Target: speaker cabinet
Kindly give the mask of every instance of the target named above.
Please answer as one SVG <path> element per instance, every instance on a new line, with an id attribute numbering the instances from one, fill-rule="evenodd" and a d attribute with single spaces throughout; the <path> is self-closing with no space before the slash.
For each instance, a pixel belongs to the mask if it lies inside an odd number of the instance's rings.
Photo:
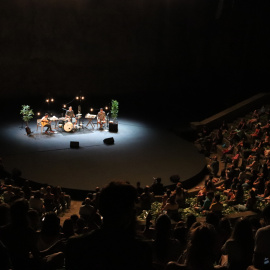
<path id="1" fill-rule="evenodd" d="M 118 124 L 114 123 L 109 123 L 109 132 L 113 132 L 117 133 L 118 131 Z"/>
<path id="2" fill-rule="evenodd" d="M 110 138 L 106 138 L 103 140 L 104 144 L 109 145 L 115 144 L 114 143 L 114 138 L 112 137 Z"/>
<path id="3" fill-rule="evenodd" d="M 79 148 L 79 142 L 77 141 L 70 141 L 70 148 Z"/>

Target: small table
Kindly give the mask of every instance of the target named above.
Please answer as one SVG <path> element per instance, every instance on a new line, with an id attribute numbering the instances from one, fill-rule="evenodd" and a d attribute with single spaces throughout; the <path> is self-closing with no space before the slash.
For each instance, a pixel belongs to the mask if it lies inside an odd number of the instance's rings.
<path id="1" fill-rule="evenodd" d="M 93 129 L 95 128 L 94 122 L 93 124 L 93 119 L 97 118 L 96 117 L 96 115 L 90 114 L 86 114 L 85 118 L 88 119 L 89 119 L 87 124 L 86 127 L 87 127 L 90 123 Z"/>

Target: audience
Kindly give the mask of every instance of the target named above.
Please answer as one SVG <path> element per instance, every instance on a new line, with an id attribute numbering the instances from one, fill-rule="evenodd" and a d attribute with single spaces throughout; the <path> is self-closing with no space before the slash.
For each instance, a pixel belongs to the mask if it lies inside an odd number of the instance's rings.
<path id="1" fill-rule="evenodd" d="M 208 168 L 210 173 L 203 188 L 197 194 L 197 206 L 190 204 L 189 193 L 183 187 L 180 181 L 173 186 L 165 187 L 161 182 L 161 178 L 155 178 L 155 182 L 150 186 L 146 185 L 144 190 L 138 181 L 136 188 L 125 182 L 111 182 L 105 187 L 98 187 L 85 198 L 77 214 L 65 219 L 61 227 L 59 213 L 70 207 L 71 197 L 64 193 L 59 186 L 47 186 L 34 191 L 29 181 L 12 181 L 6 177 L 1 189 L 0 218 L 0 269 L 7 269 L 76 269 L 181 269 L 196 270 L 213 269 L 219 267 L 227 269 L 267 269 L 267 260 L 270 256 L 269 236 L 270 210 L 269 202 L 270 194 L 270 181 L 269 176 L 270 160 L 267 153 L 269 146 L 269 122 L 263 110 L 259 113 L 255 112 L 252 118 L 242 120 L 234 124 L 236 128 L 230 127 L 225 123 L 218 129 L 211 132 L 205 128 L 199 136 L 198 140 L 208 151 L 213 163 Z M 239 218 L 236 223 L 227 217 L 224 209 L 228 204 L 241 211 L 252 211 L 257 214 L 256 218 Z M 147 214 L 145 228 L 140 227 L 136 222 L 136 215 L 142 212 Z M 225 168 L 221 170 L 220 179 L 216 179 L 220 168 L 216 165 L 221 157 L 226 158 Z M 160 201 L 160 209 L 155 213 L 152 208 L 152 203 Z M 267 205 L 261 213 L 258 208 L 262 202 Z M 186 213 L 187 206 L 195 210 L 192 215 Z M 261 214 L 264 220 L 263 226 L 259 221 Z M 205 217 L 198 222 L 196 216 Z M 241 138 L 236 138 L 239 134 L 238 130 L 241 130 Z M 220 185 L 216 186 L 216 181 L 220 181 Z M 227 159 L 229 153 L 234 155 Z M 228 136 L 233 136 L 230 141 Z"/>
<path id="2" fill-rule="evenodd" d="M 137 197 L 137 193 L 136 188 L 126 183 L 112 182 L 101 190 L 100 199 L 100 213 L 103 217 L 103 223 L 101 228 L 84 235 L 69 238 L 67 242 L 66 251 L 66 269 L 78 269 L 82 270 L 91 268 L 92 270 L 99 269 L 151 269 L 152 265 L 151 247 L 146 243 L 136 238 L 136 232 L 135 228 L 136 214 L 134 208 Z"/>

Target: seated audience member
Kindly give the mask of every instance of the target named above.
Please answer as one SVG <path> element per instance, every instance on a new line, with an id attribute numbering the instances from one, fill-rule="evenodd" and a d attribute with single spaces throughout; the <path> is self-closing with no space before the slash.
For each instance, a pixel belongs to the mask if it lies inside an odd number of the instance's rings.
<path id="1" fill-rule="evenodd" d="M 201 212 L 209 211 L 210 206 L 212 203 L 212 201 L 214 197 L 214 192 L 207 192 L 206 197 L 206 198 L 203 203 L 202 207 L 195 207 L 195 209 Z"/>
<path id="2" fill-rule="evenodd" d="M 253 264 L 256 268 L 261 269 L 265 269 L 264 267 L 268 267 L 267 269 L 269 269 L 269 265 L 268 266 L 264 265 L 265 261 L 265 258 L 269 260 L 270 256 L 270 204 L 267 204 L 262 213 L 264 220 L 264 224 L 265 226 L 257 230 L 255 237 L 255 245 L 253 257 Z"/>
<path id="3" fill-rule="evenodd" d="M 247 210 L 252 211 L 256 211 L 257 209 L 256 204 L 257 200 L 255 191 L 252 189 L 250 189 L 249 194 L 249 196 L 247 200 L 245 205 L 246 209 Z"/>
<path id="4" fill-rule="evenodd" d="M 218 227 L 216 231 L 217 231 L 217 262 L 218 262 L 222 261 L 220 259 L 222 256 L 221 249 L 227 240 L 230 238 L 232 230 L 231 224 L 229 218 L 225 217 L 222 217 L 219 221 Z"/>
<path id="5" fill-rule="evenodd" d="M 261 128 L 263 132 L 270 132 L 270 121 L 268 120 L 266 124 L 263 126 Z"/>
<path id="6" fill-rule="evenodd" d="M 240 152 L 241 151 L 237 150 L 236 154 L 230 158 L 231 157 L 227 157 L 227 161 L 228 163 L 232 163 L 232 164 L 235 168 L 239 168 L 238 167 L 240 156 Z"/>
<path id="7" fill-rule="evenodd" d="M 3 203 L 1 204 L 0 205 L 0 227 L 6 225 L 10 222 L 10 208 L 9 204 Z"/>
<path id="8" fill-rule="evenodd" d="M 246 170 L 250 170 L 254 169 L 252 170 L 257 170 L 257 172 L 260 164 L 258 159 L 255 155 L 255 157 L 249 157 L 252 159 L 251 163 L 246 166 Z"/>
<path id="9" fill-rule="evenodd" d="M 228 270 L 246 270 L 248 266 L 252 264 L 252 260 L 254 245 L 253 233 L 251 224 L 247 218 L 243 219 L 241 217 L 237 222 L 232 233 L 231 237 L 226 242 L 222 248 L 222 254 L 228 256 L 227 265 Z"/>
<path id="10" fill-rule="evenodd" d="M 28 201 L 30 198 L 32 193 L 32 189 L 31 189 L 29 180 L 25 180 L 23 187 L 22 185 L 22 191 L 24 192 L 24 196 Z"/>
<path id="11" fill-rule="evenodd" d="M 51 192 L 52 190 L 51 186 L 47 186 L 46 189 L 44 196 L 44 204 L 46 212 L 49 212 L 54 210 L 55 206 L 55 197 L 53 193 Z"/>
<path id="12" fill-rule="evenodd" d="M 155 177 L 154 182 L 151 186 L 150 188 L 154 195 L 163 195 L 165 190 L 164 186 L 161 182 L 161 178 L 156 178 Z"/>
<path id="13" fill-rule="evenodd" d="M 5 226 L 0 228 L 0 241 L 6 246 L 9 253 L 12 265 L 12 269 L 17 270 L 25 269 L 29 270 L 44 269 L 56 269 L 62 267 L 64 261 L 64 257 L 62 252 L 51 254 L 49 249 L 43 252 L 40 252 L 37 247 L 37 240 L 36 233 L 29 227 L 27 214 L 29 209 L 28 202 L 24 199 L 19 199 L 12 204 L 10 209 L 11 217 L 11 223 Z M 28 256 L 31 252 L 32 257 Z"/>
<path id="14" fill-rule="evenodd" d="M 217 148 L 217 144 L 218 145 L 222 144 L 223 138 L 223 133 L 221 128 L 220 127 L 214 136 L 212 143 L 212 146 L 210 150 L 212 150 L 212 152 L 216 152 Z"/>
<path id="15" fill-rule="evenodd" d="M 169 190 L 168 188 L 162 197 L 162 204 L 161 208 L 163 208 L 167 203 L 170 197 L 172 192 L 171 192 L 170 188 Z"/>
<path id="16" fill-rule="evenodd" d="M 136 184 L 137 193 L 138 197 L 140 197 L 144 190 L 143 189 L 141 186 L 141 182 L 139 180 Z"/>
<path id="17" fill-rule="evenodd" d="M 250 134 L 251 138 L 252 136 L 253 142 L 256 138 L 257 139 L 261 138 L 262 132 L 259 124 L 257 124 L 255 129 L 254 133 Z"/>
<path id="18" fill-rule="evenodd" d="M 231 143 L 230 144 L 227 148 L 222 151 L 222 155 L 221 160 L 225 161 L 224 160 L 226 159 L 226 155 L 228 154 L 232 154 L 234 149 L 234 145 L 235 144 Z"/>
<path id="19" fill-rule="evenodd" d="M 197 203 L 201 205 L 202 205 L 206 197 L 206 194 L 209 192 L 213 192 L 215 191 L 215 187 L 212 181 L 212 179 L 210 176 L 208 180 L 207 178 L 205 181 L 204 187 L 203 188 L 199 190 L 197 197 Z"/>
<path id="20" fill-rule="evenodd" d="M 93 222 L 95 215 L 96 211 L 94 207 L 94 206 L 91 205 L 91 201 L 90 198 L 87 197 L 84 202 L 84 203 L 80 208 L 79 212 L 80 218 L 84 219 L 88 225 Z"/>
<path id="21" fill-rule="evenodd" d="M 13 199 L 15 197 L 15 193 L 13 191 L 13 187 L 10 185 L 9 184 L 6 188 L 6 189 L 3 193 L 3 198 L 5 203 L 10 203 Z"/>
<path id="22" fill-rule="evenodd" d="M 136 232 L 135 228 L 136 220 L 136 213 L 134 209 L 135 203 L 137 199 L 137 191 L 132 185 L 122 182 L 112 182 L 101 190 L 99 205 L 100 203 L 99 211 L 103 218 L 103 223 L 100 229 L 95 230 L 90 233 L 83 235 L 69 238 L 67 242 L 66 251 L 66 270 L 77 269 L 83 270 L 91 268 L 92 270 L 111 269 L 129 269 L 133 270 L 138 269 L 147 270 L 152 268 L 152 258 L 150 245 L 136 238 Z"/>
<path id="23" fill-rule="evenodd" d="M 181 264 L 174 262 L 169 262 L 165 269 L 168 270 L 210 270 L 214 270 L 214 265 L 216 257 L 217 250 L 216 249 L 217 242 L 216 234 L 215 230 L 213 226 L 209 224 L 197 224 L 200 225 L 191 230 L 186 251 L 185 252 L 181 259 Z"/>
<path id="24" fill-rule="evenodd" d="M 180 219 L 180 214 L 178 212 L 179 207 L 176 201 L 175 195 L 171 195 L 169 199 L 163 209 L 162 207 L 162 211 L 166 211 L 166 212 L 170 219 L 174 220 L 175 221 L 179 221 Z"/>
<path id="25" fill-rule="evenodd" d="M 37 210 L 31 209 L 29 209 L 27 215 L 28 219 L 29 227 L 35 231 L 36 233 L 40 228 L 40 224 L 41 220 L 40 219 L 40 215 Z"/>
<path id="26" fill-rule="evenodd" d="M 258 122 L 260 117 L 258 111 L 256 110 L 254 110 L 253 115 L 252 113 L 251 120 L 250 118 L 247 122 L 247 126 L 250 130 L 251 129 L 253 124 Z"/>
<path id="27" fill-rule="evenodd" d="M 217 193 L 214 197 L 214 199 L 212 203 L 209 208 L 209 210 L 218 214 L 221 216 L 223 208 L 223 204 L 220 201 L 220 195 L 218 194 Z"/>
<path id="28" fill-rule="evenodd" d="M 219 223 L 221 216 L 216 213 L 218 212 L 214 212 L 208 211 L 206 215 L 206 217 L 205 222 L 214 226 L 215 230 L 219 229 L 218 228 Z"/>
<path id="29" fill-rule="evenodd" d="M 217 177 L 219 170 L 219 162 L 217 158 L 217 156 L 214 156 L 211 161 L 211 163 L 207 165 L 207 167 L 210 173 L 215 177 Z"/>
<path id="30" fill-rule="evenodd" d="M 195 215 L 191 213 L 187 215 L 186 222 L 186 227 L 188 231 L 189 231 L 192 225 L 197 222 L 197 219 Z"/>
<path id="31" fill-rule="evenodd" d="M 255 191 L 256 195 L 262 194 L 264 193 L 265 185 L 265 180 L 263 179 L 264 178 L 259 176 L 254 182 L 253 185 L 253 187 Z"/>
<path id="32" fill-rule="evenodd" d="M 67 239 L 70 237 L 75 235 L 73 223 L 71 219 L 69 218 L 65 219 L 64 221 L 62 230 L 63 236 L 66 240 Z"/>
<path id="33" fill-rule="evenodd" d="M 246 129 L 247 128 L 247 124 L 245 119 L 243 117 L 238 124 L 237 127 L 238 130 Z"/>
<path id="34" fill-rule="evenodd" d="M 87 229 L 88 228 L 86 223 L 84 219 L 81 218 L 77 219 L 76 224 L 75 234 L 76 233 L 78 235 L 85 233 Z"/>
<path id="35" fill-rule="evenodd" d="M 181 182 L 178 182 L 176 188 L 173 192 L 173 195 L 175 195 L 175 199 L 179 207 L 181 208 L 185 207 L 186 201 L 186 195 L 187 197 L 186 193 L 187 193 L 185 189 L 183 187 Z"/>
<path id="36" fill-rule="evenodd" d="M 270 138 L 269 131 L 266 131 L 264 135 L 264 137 L 261 143 L 263 144 L 261 145 L 265 147 L 270 146 Z"/>
<path id="37" fill-rule="evenodd" d="M 151 208 L 152 201 L 153 203 L 154 201 L 154 196 L 152 192 L 150 191 L 150 187 L 147 185 L 144 189 L 144 191 L 140 197 L 140 206 L 141 210 L 150 210 Z"/>
<path id="38" fill-rule="evenodd" d="M 264 151 L 264 154 L 265 158 L 269 159 L 270 157 L 270 147 L 268 146 L 267 146 Z"/>
<path id="39" fill-rule="evenodd" d="M 186 223 L 182 221 L 179 221 L 175 226 L 173 230 L 173 237 L 179 241 L 180 245 L 180 250 L 179 254 L 182 254 L 186 248 L 187 246 L 187 239 L 188 231 L 186 225 Z"/>
<path id="40" fill-rule="evenodd" d="M 42 220 L 40 233 L 39 231 L 38 236 L 37 246 L 40 251 L 45 250 L 57 243 L 57 242 L 63 238 L 63 236 L 61 233 L 60 228 L 61 230 L 60 223 L 60 218 L 53 212 L 47 212 Z"/>
<path id="41" fill-rule="evenodd" d="M 155 228 L 156 235 L 153 244 L 153 259 L 154 265 L 157 265 L 157 267 L 165 267 L 168 262 L 172 260 L 176 261 L 179 256 L 180 252 L 180 246 L 179 241 L 171 237 L 171 222 L 170 218 L 166 215 L 163 214 L 158 217 L 156 221 Z"/>
<path id="42" fill-rule="evenodd" d="M 228 194 L 228 199 L 227 203 L 230 205 L 242 204 L 243 203 L 244 193 L 243 187 L 241 183 L 237 183 L 236 186 L 236 188 L 232 188 L 232 192 Z"/>
<path id="43" fill-rule="evenodd" d="M 45 201 L 41 198 L 41 194 L 40 191 L 36 191 L 33 196 L 30 197 L 29 203 L 29 207 L 33 209 L 38 211 L 39 214 L 41 214 L 45 211 L 44 202 Z"/>
<path id="44" fill-rule="evenodd" d="M 266 183 L 265 181 L 265 186 L 264 193 L 262 194 L 257 195 L 263 198 L 266 198 L 270 196 L 270 182 L 269 179 Z"/>
<path id="45" fill-rule="evenodd" d="M 144 239 L 152 241 L 154 239 L 155 235 L 155 231 L 153 227 L 154 226 L 150 226 L 152 225 L 151 219 L 152 221 L 152 215 L 150 211 L 149 211 L 146 217 L 144 231 L 143 229 L 142 235 Z"/>

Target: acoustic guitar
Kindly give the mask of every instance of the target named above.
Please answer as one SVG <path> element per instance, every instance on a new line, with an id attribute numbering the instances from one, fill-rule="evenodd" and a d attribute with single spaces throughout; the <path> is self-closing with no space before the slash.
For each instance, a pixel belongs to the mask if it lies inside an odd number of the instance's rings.
<path id="1" fill-rule="evenodd" d="M 46 126 L 46 125 L 51 123 L 51 121 L 47 120 L 43 120 L 42 119 L 41 124 L 43 127 Z"/>

